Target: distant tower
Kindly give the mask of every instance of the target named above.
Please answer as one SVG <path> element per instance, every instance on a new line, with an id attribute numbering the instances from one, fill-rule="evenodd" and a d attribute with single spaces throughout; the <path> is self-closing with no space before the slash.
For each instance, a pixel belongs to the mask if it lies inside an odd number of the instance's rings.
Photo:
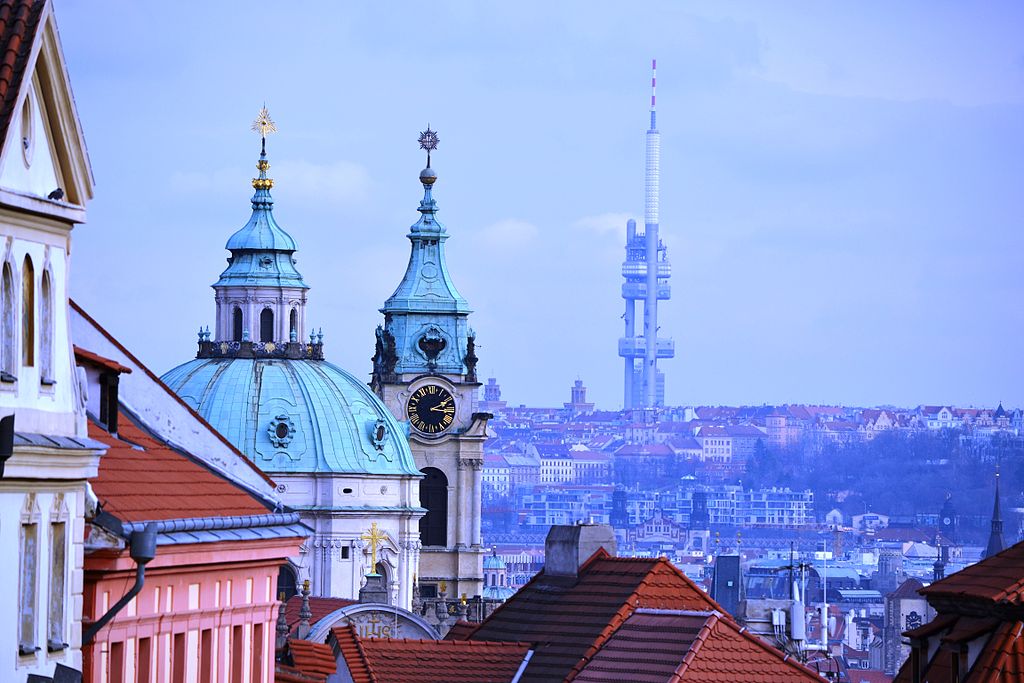
<path id="1" fill-rule="evenodd" d="M 622 287 L 622 295 L 625 300 L 625 336 L 619 340 L 619 355 L 624 358 L 624 409 L 664 406 L 664 374 L 657 369 L 657 358 L 674 358 L 674 345 L 672 339 L 658 339 L 658 300 L 669 300 L 671 268 L 665 247 L 659 238 L 660 164 L 660 135 L 656 125 L 656 59 L 652 64 L 652 90 L 650 116 L 650 126 L 646 136 L 645 202 L 645 226 L 643 234 L 637 234 L 635 220 L 627 221 L 626 258 L 622 267 L 622 274 L 626 281 Z M 643 301 L 643 334 L 637 337 L 635 319 L 637 301 Z"/>
<path id="2" fill-rule="evenodd" d="M 1000 474 L 997 466 L 995 478 L 995 488 L 994 507 L 991 522 L 990 535 L 983 559 L 991 556 L 1002 551 L 1005 547 L 1003 537 L 1003 523 L 1001 517 L 999 482 Z"/>
<path id="3" fill-rule="evenodd" d="M 583 384 L 582 380 L 576 379 L 571 390 L 571 402 L 563 404 L 566 409 L 576 414 L 593 412 L 594 406 L 592 402 L 588 403 L 586 399 L 586 388 Z"/>

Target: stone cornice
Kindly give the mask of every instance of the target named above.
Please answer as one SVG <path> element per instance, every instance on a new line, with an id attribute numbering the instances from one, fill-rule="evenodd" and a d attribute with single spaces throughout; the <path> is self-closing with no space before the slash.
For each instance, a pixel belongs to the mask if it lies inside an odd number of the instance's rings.
<path id="1" fill-rule="evenodd" d="M 100 456 L 105 453 L 106 449 L 74 449 L 46 448 L 34 446 L 22 446 L 14 448 L 14 455 L 7 461 L 3 477 L 3 481 L 16 479 L 33 480 L 82 480 L 97 477 Z"/>

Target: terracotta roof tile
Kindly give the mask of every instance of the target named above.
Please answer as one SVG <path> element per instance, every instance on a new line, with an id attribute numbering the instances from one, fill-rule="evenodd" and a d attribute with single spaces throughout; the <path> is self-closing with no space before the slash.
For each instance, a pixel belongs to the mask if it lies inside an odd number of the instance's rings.
<path id="1" fill-rule="evenodd" d="M 703 591 L 664 558 L 615 558 L 600 550 L 581 567 L 577 580 L 560 577 L 548 577 L 541 571 L 467 637 L 476 640 L 517 641 L 538 643 L 538 648 L 530 662 L 525 680 L 564 680 L 575 668 L 580 668 L 637 608 L 725 611 Z"/>
<path id="2" fill-rule="evenodd" d="M 106 358 L 100 355 L 74 345 L 74 352 L 76 360 L 80 364 L 91 364 L 115 372 L 125 374 L 130 374 L 133 370 L 111 359 Z"/>
<path id="3" fill-rule="evenodd" d="M 89 482 L 105 511 L 124 521 L 132 522 L 199 517 L 242 516 L 266 514 L 269 510 L 249 493 L 182 453 L 157 440 L 130 420 L 126 413 L 119 426 L 119 438 L 113 437 L 97 424 L 90 422 L 88 436 L 109 446 L 107 452 L 100 460 L 98 476 Z"/>
<path id="4" fill-rule="evenodd" d="M 287 643 L 294 667 L 307 676 L 315 676 L 319 675 L 324 677 L 335 674 L 338 670 L 332 647 L 326 644 L 297 639 L 290 639 Z"/>
<path id="5" fill-rule="evenodd" d="M 630 617 L 601 648 L 574 680 L 578 683 L 616 683 L 626 680 L 636 683 L 663 683 L 671 678 L 712 614 L 708 612 L 688 614 L 679 612 L 663 614 L 645 614 L 638 611 Z"/>
<path id="6" fill-rule="evenodd" d="M 192 407 L 173 391 L 168 388 L 154 373 L 72 299 L 67 300 L 71 309 L 79 315 L 133 363 L 151 380 L 157 385 L 164 389 L 170 397 L 187 411 L 197 421 L 209 430 L 210 434 L 219 440 L 238 455 L 240 461 L 272 487 L 276 487 L 275 482 L 253 462 L 239 451 L 236 447 L 214 428 Z"/>
<path id="7" fill-rule="evenodd" d="M 528 643 L 397 639 L 364 639 L 357 636 L 352 625 L 333 629 L 332 634 L 345 660 L 354 683 L 435 683 L 439 681 L 458 681 L 462 683 L 500 683 L 512 681 L 531 647 Z"/>
<path id="8" fill-rule="evenodd" d="M 4 142 L 12 118 L 17 98 L 27 65 L 40 16 L 45 5 L 45 0 L 0 0 L 0 144 Z"/>
<path id="9" fill-rule="evenodd" d="M 326 683 L 326 676 L 318 675 L 306 675 L 296 668 L 278 662 L 275 667 L 275 683 Z"/>
<path id="10" fill-rule="evenodd" d="M 977 658 L 969 676 L 969 681 L 980 683 L 1010 683 L 1024 680 L 1024 622 L 1020 621 L 1004 622 Z"/>
<path id="11" fill-rule="evenodd" d="M 821 680 L 815 673 L 738 627 L 732 620 L 724 619 L 710 620 L 701 635 L 691 648 L 672 681 L 681 681 L 685 683 L 733 683 L 738 680 L 753 683 L 789 683 L 817 681 Z"/>
<path id="12" fill-rule="evenodd" d="M 800 683 L 820 680 L 815 673 L 743 631 L 731 620 L 713 612 L 690 612 L 637 610 L 603 646 L 573 681 L 589 683 L 608 683 L 628 680 L 632 683 L 692 682 L 707 683 L 734 683 L 739 680 L 748 683 Z"/>
<path id="13" fill-rule="evenodd" d="M 445 640 L 465 640 L 467 636 L 479 625 L 476 623 L 463 620 L 458 620 L 453 624 L 444 637 Z"/>
<path id="14" fill-rule="evenodd" d="M 930 585 L 918 591 L 926 597 L 966 598 L 997 603 L 1007 603 L 1017 606 L 1024 605 L 1024 572 L 1020 571 L 1024 564 L 1024 542 L 1021 542 Z"/>

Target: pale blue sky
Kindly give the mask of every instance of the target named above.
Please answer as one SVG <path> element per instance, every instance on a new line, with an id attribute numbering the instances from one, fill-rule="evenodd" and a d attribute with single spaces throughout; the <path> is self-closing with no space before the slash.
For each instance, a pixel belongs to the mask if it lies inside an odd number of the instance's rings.
<path id="1" fill-rule="evenodd" d="M 151 3 L 56 0 L 58 23 L 97 182 L 88 224 L 75 232 L 72 295 L 158 373 L 194 356 L 196 327 L 214 322 L 211 284 L 224 267 L 226 238 L 247 220 L 258 141 L 248 126 L 265 100 L 281 131 L 268 142 L 278 222 L 299 242 L 298 266 L 312 288 L 308 318 L 324 330 L 328 359 L 359 375 L 368 375 L 379 308 L 404 273 L 423 160 L 414 140 L 428 122 L 439 131 L 436 196 L 449 234 L 448 262 L 457 286 L 473 307 L 481 371 L 498 378 L 513 404 L 561 404 L 578 375 L 601 407 L 621 406 L 620 269 L 625 218 L 641 218 L 650 57 L 659 58 L 659 125 L 663 137 L 662 230 L 674 268 L 673 299 L 661 308 L 662 333 L 675 338 L 678 358 L 665 363 L 668 399 L 673 404 L 783 402 L 1024 404 L 1024 272 L 1024 5 L 1010 2 L 602 3 Z"/>

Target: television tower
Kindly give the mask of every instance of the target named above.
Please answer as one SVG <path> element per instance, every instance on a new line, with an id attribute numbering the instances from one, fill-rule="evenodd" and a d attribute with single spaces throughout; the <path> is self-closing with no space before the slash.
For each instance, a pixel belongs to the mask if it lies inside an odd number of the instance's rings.
<path id="1" fill-rule="evenodd" d="M 622 286 L 622 295 L 625 300 L 625 336 L 619 340 L 619 355 L 624 358 L 624 409 L 660 407 L 664 405 L 664 375 L 657 367 L 657 359 L 674 357 L 674 342 L 670 339 L 658 337 L 658 301 L 670 299 L 671 289 L 668 281 L 671 275 L 671 266 L 667 258 L 667 250 L 659 238 L 660 169 L 660 136 L 656 122 L 656 60 L 652 60 L 650 126 L 646 134 L 645 197 L 645 222 L 643 234 L 637 234 L 635 220 L 628 220 L 626 228 L 626 258 L 622 267 L 622 274 L 626 281 Z M 643 300 L 643 329 L 641 337 L 636 334 L 636 303 Z"/>

